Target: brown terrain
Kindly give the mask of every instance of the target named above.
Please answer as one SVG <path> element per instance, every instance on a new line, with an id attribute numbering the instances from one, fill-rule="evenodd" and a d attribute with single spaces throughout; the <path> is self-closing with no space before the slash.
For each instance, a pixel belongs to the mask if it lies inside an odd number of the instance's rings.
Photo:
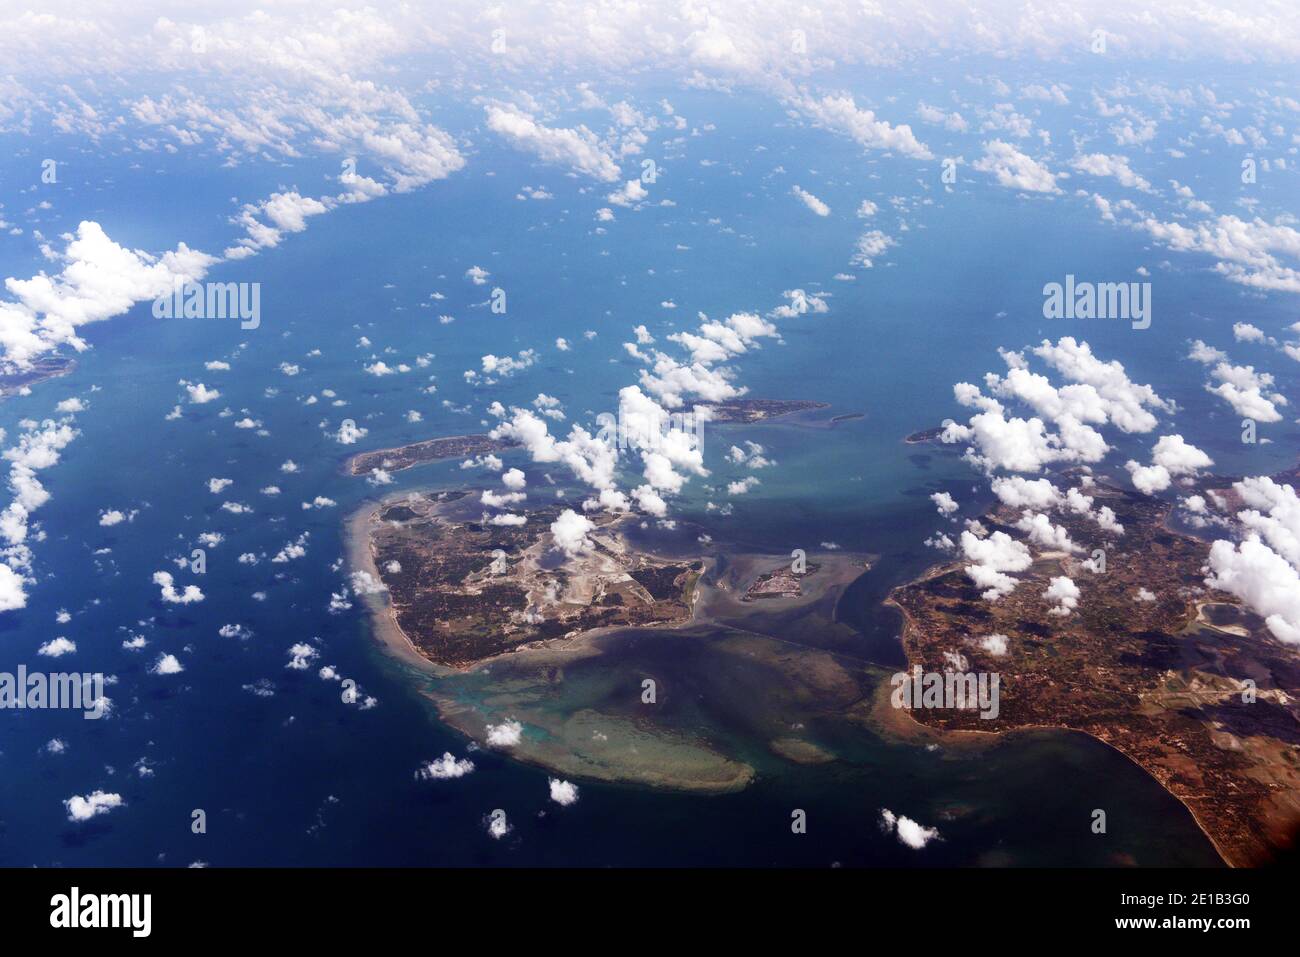
<path id="1" fill-rule="evenodd" d="M 369 541 L 372 560 L 388 590 L 395 623 L 417 651 L 434 663 L 459 669 L 534 642 L 575 636 L 599 628 L 684 622 L 691 617 L 694 588 L 703 569 L 702 561 L 668 561 L 631 551 L 619 530 L 622 518 L 605 513 L 589 516 L 596 526 L 588 535 L 593 548 L 570 559 L 555 550 L 550 526 L 562 509 L 556 505 L 529 511 L 524 525 L 496 526 L 482 522 L 475 497 L 460 494 L 415 496 L 380 506 L 371 519 Z"/>
<path id="2" fill-rule="evenodd" d="M 353 476 L 367 475 L 376 469 L 394 472 L 434 461 L 500 452 L 516 447 L 512 441 L 495 439 L 487 434 L 469 434 L 428 439 L 397 447 L 358 453 L 345 460 L 345 471 Z M 798 412 L 827 408 L 827 404 L 808 400 L 739 399 L 700 407 L 709 409 L 709 421 L 716 423 L 732 423 L 749 424 L 773 419 Z M 0 385 L 6 384 L 0 377 Z"/>
<path id="3" fill-rule="evenodd" d="M 788 565 L 760 575 L 749 587 L 741 600 L 746 602 L 770 598 L 799 598 L 802 594 L 802 579 L 806 576 L 815 574 L 821 566 L 814 564 L 807 564 L 805 572 L 796 572 Z"/>
<path id="4" fill-rule="evenodd" d="M 421 441 L 403 446 L 360 453 L 349 458 L 344 468 L 351 475 L 367 475 L 377 468 L 392 472 L 443 459 L 465 457 L 499 452 L 513 447 L 513 443 L 495 439 L 485 434 L 467 435 L 435 438 Z"/>
<path id="5" fill-rule="evenodd" d="M 70 373 L 75 367 L 75 361 L 69 358 L 56 356 L 35 359 L 23 367 L 11 362 L 0 363 L 0 397 L 18 393 L 48 379 L 55 378 Z"/>
<path id="6" fill-rule="evenodd" d="M 915 432 L 907 436 L 904 440 L 906 444 L 923 444 L 938 441 L 944 431 L 944 427 L 940 426 Z"/>
<path id="7" fill-rule="evenodd" d="M 773 419 L 794 413 L 829 408 L 828 404 L 809 400 L 787 400 L 742 399 L 705 405 L 700 406 L 709 410 L 709 421 L 715 423 L 735 423 L 750 424 Z"/>
<path id="8" fill-rule="evenodd" d="M 986 601 L 964 571 L 965 562 L 945 563 L 892 593 L 889 601 L 905 614 L 903 642 L 909 665 L 940 673 L 952 667 L 944 653 L 961 655 L 963 670 L 1001 674 L 999 718 L 984 721 L 972 710 L 919 709 L 908 712 L 920 724 L 939 729 L 992 732 L 1044 727 L 1076 729 L 1108 743 L 1145 769 L 1187 806 L 1227 863 L 1238 866 L 1265 864 L 1295 846 L 1300 816 L 1300 652 L 1277 641 L 1257 618 L 1233 607 L 1238 601 L 1203 585 L 1209 544 L 1168 528 L 1169 504 L 1098 485 L 1087 491 L 1113 510 L 1126 531 L 1121 535 L 1106 534 L 1089 517 L 1052 512 L 1084 552 L 1073 556 L 1034 549 L 1035 561 L 1013 593 L 995 602 Z M 1048 614 L 1052 603 L 1042 596 L 1051 576 L 1069 574 L 1081 591 L 1078 609 L 1067 617 Z M 987 528 L 1025 540 L 1013 526 L 1020 511 L 1000 506 L 983 519 Z M 1105 572 L 1096 574 L 1080 566 L 1094 548 L 1107 548 Z M 980 639 L 993 633 L 1007 636 L 1007 653 L 996 656 L 980 646 Z M 1205 617 L 1223 618 L 1226 612 L 1235 622 L 1214 627 Z M 1245 693 L 1247 678 L 1257 687 L 1255 700 Z M 1139 588 L 1155 596 L 1141 601 Z"/>

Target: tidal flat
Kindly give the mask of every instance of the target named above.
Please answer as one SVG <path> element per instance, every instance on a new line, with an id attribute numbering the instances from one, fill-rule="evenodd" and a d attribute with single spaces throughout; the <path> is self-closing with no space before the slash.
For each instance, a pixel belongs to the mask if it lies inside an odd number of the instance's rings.
<path id="1" fill-rule="evenodd" d="M 1132 828 L 1105 847 L 1064 840 L 1074 858 L 1096 864 L 1162 861 L 1212 867 L 1219 859 L 1189 814 L 1149 776 L 1103 745 L 1071 732 L 1031 731 L 996 736 L 927 728 L 887 704 L 893 661 L 873 662 L 861 632 L 840 613 L 846 592 L 881 563 L 880 555 L 836 549 L 810 552 L 797 595 L 745 600 L 755 581 L 791 565 L 792 556 L 753 551 L 732 543 L 711 540 L 691 553 L 680 537 L 659 543 L 657 532 L 639 528 L 629 530 L 629 547 L 665 561 L 700 560 L 705 569 L 694 589 L 691 619 L 669 626 L 601 628 L 528 642 L 465 667 L 450 668 L 429 662 L 403 634 L 383 593 L 366 596 L 383 648 L 399 657 L 410 681 L 441 723 L 465 735 L 470 751 L 489 750 L 580 783 L 703 797 L 752 794 L 747 800 L 789 802 L 792 789 L 803 803 L 833 806 L 836 814 L 874 815 L 882 793 L 905 791 L 947 829 L 978 829 L 1019 807 L 1044 768 L 1101 781 L 1133 778 L 1120 805 L 1144 810 L 1134 818 L 1161 817 L 1161 827 Z M 373 502 L 349 521 L 352 567 L 378 574 L 369 545 L 369 524 L 377 509 Z M 1034 863 L 1035 855 L 1014 843 L 962 858 L 963 863 L 993 866 Z M 1064 810 L 1051 807 L 1031 828 L 1047 835 L 1052 814 L 1086 817 L 1087 808 Z M 490 745 L 494 729 L 518 725 L 517 741 L 503 748 Z M 1076 785 L 1062 800 L 1096 804 L 1103 799 Z M 1113 807 L 1117 800 L 1107 784 L 1105 800 Z"/>

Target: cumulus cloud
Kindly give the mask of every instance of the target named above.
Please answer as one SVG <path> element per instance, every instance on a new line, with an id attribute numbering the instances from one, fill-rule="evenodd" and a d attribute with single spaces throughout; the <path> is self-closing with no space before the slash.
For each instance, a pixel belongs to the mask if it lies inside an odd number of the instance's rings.
<path id="1" fill-rule="evenodd" d="M 1199 470 L 1211 467 L 1215 463 L 1206 453 L 1185 441 L 1181 435 L 1168 435 L 1160 438 L 1153 449 L 1153 461 L 1156 465 L 1164 467 L 1172 476 L 1195 475 Z"/>
<path id="2" fill-rule="evenodd" d="M 81 352 L 89 346 L 77 331 L 84 325 L 122 315 L 137 303 L 169 294 L 177 283 L 200 281 L 217 258 L 189 248 L 183 243 L 160 256 L 126 248 L 112 241 L 97 222 L 81 221 L 62 253 L 52 254 L 62 267 L 56 275 L 41 274 L 26 280 L 8 277 L 4 284 L 13 300 L 0 300 L 0 352 L 5 360 L 27 369 L 34 359 L 62 344 Z"/>
<path id="3" fill-rule="evenodd" d="M 40 645 L 37 651 L 39 655 L 51 657 L 61 657 L 76 651 L 76 644 L 65 637 L 58 637 Z"/>
<path id="4" fill-rule="evenodd" d="M 949 492 L 937 492 L 930 495 L 930 499 L 935 505 L 940 515 L 947 517 L 958 511 L 959 507 Z"/>
<path id="5" fill-rule="evenodd" d="M 1288 405 L 1288 399 L 1273 389 L 1274 379 L 1270 373 L 1257 373 L 1252 365 L 1236 366 L 1224 361 L 1215 364 L 1211 370 L 1211 378 L 1218 381 L 1218 386 L 1207 384 L 1205 388 L 1211 393 L 1217 395 L 1229 404 L 1237 415 L 1264 423 L 1275 423 L 1283 419 L 1278 407 Z"/>
<path id="6" fill-rule="evenodd" d="M 1219 539 L 1212 544 L 1206 568 L 1206 584 L 1233 594 L 1264 619 L 1273 635 L 1287 644 L 1300 644 L 1300 501 L 1293 486 L 1281 484 L 1268 477 L 1252 477 L 1233 484 L 1246 507 L 1237 513 L 1245 537 L 1240 543 Z"/>
<path id="7" fill-rule="evenodd" d="M 876 259 L 891 247 L 896 245 L 896 241 L 880 230 L 870 230 L 860 235 L 856 243 L 854 252 L 850 260 L 852 264 L 867 268 L 872 268 Z"/>
<path id="8" fill-rule="evenodd" d="M 554 128 L 543 125 L 530 114 L 511 105 L 490 105 L 485 108 L 488 127 L 516 147 L 531 153 L 547 162 L 571 167 L 576 171 L 604 182 L 612 182 L 618 179 L 619 171 L 617 163 L 592 131 L 582 125 L 572 128 Z"/>
<path id="9" fill-rule="evenodd" d="M 1025 532 L 1029 540 L 1045 549 L 1056 551 L 1074 552 L 1080 550 L 1070 537 L 1066 529 L 1062 526 L 1053 524 L 1046 514 L 1025 510 L 1015 526 L 1019 530 Z"/>
<path id="10" fill-rule="evenodd" d="M 932 841 L 940 838 L 939 832 L 936 828 L 926 827 L 903 815 L 897 815 L 885 807 L 880 813 L 881 828 L 886 833 L 894 833 L 902 844 L 915 850 L 923 849 Z"/>
<path id="11" fill-rule="evenodd" d="M 1007 142 L 1000 140 L 992 140 L 984 144 L 984 155 L 972 164 L 976 170 L 992 174 L 1000 185 L 1029 192 L 1060 193 L 1056 180 L 1062 174 L 1054 174 L 1045 166 Z"/>
<path id="12" fill-rule="evenodd" d="M 513 747 L 521 742 L 523 726 L 518 720 L 508 719 L 500 724 L 487 724 L 486 744 L 493 747 Z"/>
<path id="13" fill-rule="evenodd" d="M 186 585 L 183 591 L 178 591 L 172 574 L 166 571 L 156 571 L 152 577 L 152 581 L 160 587 L 162 600 L 167 603 L 180 604 L 189 604 L 204 601 L 204 596 L 200 588 L 193 584 Z"/>
<path id="14" fill-rule="evenodd" d="M 1133 460 L 1129 460 L 1124 466 L 1130 474 L 1134 487 L 1145 495 L 1153 495 L 1169 488 L 1172 480 L 1169 470 L 1161 465 L 1144 466 Z"/>
<path id="15" fill-rule="evenodd" d="M 820 217 L 825 217 L 829 215 L 830 211 L 830 207 L 816 196 L 796 185 L 791 190 L 792 194 L 802 201 L 807 208 Z"/>
<path id="16" fill-rule="evenodd" d="M 1054 605 L 1048 610 L 1049 615 L 1067 616 L 1077 609 L 1081 592 L 1072 579 L 1066 576 L 1058 576 L 1051 579 L 1048 588 L 1043 592 L 1043 597 Z"/>
<path id="17" fill-rule="evenodd" d="M 570 782 L 555 778 L 549 778 L 548 782 L 550 799 L 556 803 L 566 807 L 578 802 L 579 792 L 577 786 Z"/>
<path id="18" fill-rule="evenodd" d="M 418 780 L 448 780 L 463 777 L 475 769 L 473 762 L 468 759 L 458 759 L 450 752 L 445 752 L 442 757 L 427 762 L 417 769 L 415 775 Z"/>
<path id="19" fill-rule="evenodd" d="M 591 520 L 571 509 L 565 509 L 550 526 L 555 547 L 561 551 L 569 558 L 588 552 L 593 546 L 588 534 L 596 527 Z"/>
<path id="20" fill-rule="evenodd" d="M 1026 545 L 997 530 L 985 539 L 979 538 L 967 530 L 962 532 L 960 542 L 963 557 L 974 563 L 965 567 L 965 571 L 975 585 L 986 590 L 982 594 L 986 600 L 995 601 L 1011 593 L 1020 582 L 1006 573 L 1025 571 L 1032 563 L 1032 556 Z"/>
<path id="21" fill-rule="evenodd" d="M 1148 215 L 1134 221 L 1134 226 L 1174 251 L 1202 253 L 1216 258 L 1215 271 L 1229 280 L 1254 289 L 1300 292 L 1300 271 L 1296 265 L 1300 260 L 1300 231 L 1284 220 L 1271 223 L 1259 217 L 1249 220 L 1230 215 L 1221 215 L 1191 224 L 1178 221 L 1165 222 Z"/>
<path id="22" fill-rule="evenodd" d="M 179 674 L 185 670 L 180 661 L 173 654 L 161 654 L 154 664 L 149 668 L 149 673 L 164 676 Z"/>
<path id="23" fill-rule="evenodd" d="M 908 125 L 894 125 L 878 118 L 873 110 L 859 108 L 851 94 L 827 95 L 820 98 L 808 96 L 795 101 L 795 108 L 818 126 L 847 136 L 865 148 L 893 151 L 913 159 L 922 160 L 934 159 L 928 147 L 917 139 Z"/>
<path id="24" fill-rule="evenodd" d="M 1079 172 L 1098 177 L 1114 177 L 1121 185 L 1144 191 L 1151 191 L 1150 183 L 1131 169 L 1127 157 L 1097 153 L 1076 156 L 1071 164 L 1072 168 Z"/>
<path id="25" fill-rule="evenodd" d="M 334 435 L 335 440 L 341 444 L 348 445 L 354 444 L 368 433 L 368 429 L 359 426 L 352 420 L 344 420 Z"/>
<path id="26" fill-rule="evenodd" d="M 311 667 L 311 663 L 319 657 L 319 651 L 313 646 L 304 642 L 298 642 L 291 646 L 287 652 L 289 660 L 285 667 L 290 670 L 305 671 Z"/>
<path id="27" fill-rule="evenodd" d="M 626 180 L 623 186 L 607 195 L 606 200 L 614 205 L 625 207 L 632 207 L 643 202 L 648 198 L 649 194 L 639 179 Z"/>
<path id="28" fill-rule="evenodd" d="M 1008 650 L 1008 638 L 1005 634 L 995 633 L 981 638 L 978 643 L 983 650 L 996 657 L 1004 656 Z"/>
<path id="29" fill-rule="evenodd" d="M 1043 478 L 1031 480 L 1019 476 L 997 477 L 991 483 L 991 489 L 1003 504 L 1014 507 L 1024 507 L 1039 511 L 1059 505 L 1061 501 L 1061 494 L 1049 479 Z"/>
<path id="30" fill-rule="evenodd" d="M 948 421 L 940 438 L 944 443 L 968 443 L 967 460 L 985 471 L 1037 472 L 1054 463 L 1093 463 L 1101 461 L 1111 449 L 1098 427 L 1112 425 L 1127 433 L 1149 432 L 1157 426 L 1156 412 L 1174 412 L 1174 404 L 1161 398 L 1150 386 L 1133 382 L 1119 361 L 1104 362 L 1096 357 L 1088 344 L 1065 336 L 1054 344 L 1047 340 L 1029 351 L 1068 382 L 1060 387 L 1029 368 L 1029 355 L 1002 350 L 1008 370 L 1005 376 L 989 373 L 984 379 L 989 395 L 973 383 L 957 383 L 953 395 L 961 405 L 980 410 L 965 424 Z M 1009 416 L 1001 399 L 1027 405 L 1035 414 L 1029 417 Z"/>
<path id="31" fill-rule="evenodd" d="M 69 822 L 80 823 L 122 807 L 125 803 L 120 794 L 105 792 L 98 789 L 84 796 L 76 795 L 63 801 Z"/>

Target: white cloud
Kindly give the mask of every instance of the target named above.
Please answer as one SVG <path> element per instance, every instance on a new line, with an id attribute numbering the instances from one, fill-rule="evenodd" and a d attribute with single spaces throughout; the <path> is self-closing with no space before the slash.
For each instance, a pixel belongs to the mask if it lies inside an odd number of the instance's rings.
<path id="1" fill-rule="evenodd" d="M 851 94 L 837 95 L 827 95 L 820 98 L 805 96 L 795 101 L 794 105 L 816 125 L 847 136 L 866 148 L 895 151 L 913 159 L 922 160 L 934 159 L 928 147 L 916 139 L 909 125 L 892 126 L 889 122 L 878 119 L 872 110 L 859 108 Z"/>
<path id="2" fill-rule="evenodd" d="M 959 507 L 949 492 L 937 492 L 930 495 L 930 499 L 935 505 L 940 515 L 947 517 L 958 511 Z"/>
<path id="3" fill-rule="evenodd" d="M 563 806 L 570 806 L 578 801 L 579 793 L 577 786 L 570 782 L 555 778 L 548 778 L 549 795 L 551 800 Z"/>
<path id="4" fill-rule="evenodd" d="M 1000 657 L 1006 654 L 1008 649 L 1008 636 L 998 633 L 994 633 L 980 639 L 979 646 L 991 655 Z"/>
<path id="5" fill-rule="evenodd" d="M 62 254 L 53 254 L 63 268 L 54 276 L 43 274 L 24 280 L 8 277 L 4 285 L 14 300 L 0 301 L 0 351 L 4 358 L 24 368 L 42 354 L 66 343 L 78 352 L 89 347 L 77 330 L 89 323 L 105 320 L 126 313 L 134 304 L 170 293 L 177 282 L 199 281 L 217 259 L 179 243 L 176 249 L 159 256 L 125 248 L 112 241 L 97 222 L 81 221 Z"/>
<path id="6" fill-rule="evenodd" d="M 313 646 L 304 642 L 299 642 L 292 645 L 287 651 L 289 660 L 285 666 L 289 670 L 305 671 L 311 667 L 311 663 L 319 657 L 319 651 Z"/>
<path id="7" fill-rule="evenodd" d="M 512 719 L 508 719 L 500 724 L 487 724 L 486 744 L 493 747 L 512 747 L 520 743 L 522 735 L 523 726 L 520 722 Z"/>
<path id="8" fill-rule="evenodd" d="M 1287 405 L 1289 400 L 1273 389 L 1274 377 L 1268 373 L 1256 373 L 1253 366 L 1234 366 L 1227 362 L 1218 362 L 1211 370 L 1212 378 L 1219 381 L 1218 386 L 1206 385 L 1206 390 L 1220 397 L 1229 404 L 1237 415 L 1264 423 L 1276 423 L 1283 418 L 1277 407 Z"/>
<path id="9" fill-rule="evenodd" d="M 159 675 L 174 675 L 183 672 L 184 668 L 180 661 L 172 654 L 162 654 L 150 668 L 149 673 Z"/>
<path id="10" fill-rule="evenodd" d="M 966 566 L 965 571 L 976 586 L 986 589 L 982 594 L 986 600 L 994 601 L 1008 594 L 1015 589 L 1018 581 L 1005 573 L 1025 571 L 1032 563 L 1032 555 L 1025 545 L 1000 531 L 995 531 L 988 538 L 980 539 L 969 531 L 962 531 L 960 542 L 963 556 L 976 564 Z"/>
<path id="11" fill-rule="evenodd" d="M 354 444 L 368 433 L 368 429 L 359 426 L 352 420 L 344 420 L 340 425 L 339 429 L 334 434 L 334 438 L 341 444 L 347 445 Z"/>
<path id="12" fill-rule="evenodd" d="M 861 266 L 865 268 L 872 268 L 875 260 L 891 247 L 896 245 L 896 241 L 879 230 L 870 230 L 860 235 L 856 243 L 855 250 L 850 260 L 852 264 Z"/>
<path id="13" fill-rule="evenodd" d="M 903 815 L 898 815 L 886 808 L 881 810 L 881 828 L 887 833 L 894 833 L 900 842 L 915 850 L 923 849 L 933 840 L 941 838 L 936 828 L 926 827 Z"/>
<path id="14" fill-rule="evenodd" d="M 1214 462 L 1206 453 L 1185 441 L 1181 435 L 1168 435 L 1160 438 L 1153 449 L 1153 461 L 1156 465 L 1163 466 L 1172 476 L 1194 475 L 1200 470 L 1213 466 Z"/>
<path id="15" fill-rule="evenodd" d="M 631 207 L 645 201 L 649 195 L 639 179 L 626 180 L 623 186 L 607 195 L 606 200 L 614 205 L 625 207 Z"/>
<path id="16" fill-rule="evenodd" d="M 188 604 L 204 601 L 204 596 L 200 588 L 193 584 L 186 585 L 183 591 L 177 591 L 172 574 L 166 571 L 158 571 L 153 574 L 152 579 L 154 583 L 160 586 L 162 600 L 167 603 Z"/>
<path id="17" fill-rule="evenodd" d="M 97 790 L 84 796 L 75 796 L 63 801 L 69 822 L 83 822 L 100 815 L 105 814 L 116 808 L 122 807 L 125 803 L 120 795 L 116 793 L 108 793 L 101 790 Z"/>
<path id="18" fill-rule="evenodd" d="M 1213 543 L 1206 569 L 1208 586 L 1222 589 L 1236 596 L 1262 617 L 1275 637 L 1288 644 L 1300 644 L 1300 502 L 1293 487 L 1263 476 L 1241 480 L 1233 485 L 1246 507 L 1236 514 L 1244 532 L 1244 540 L 1237 544 L 1222 539 Z"/>
<path id="19" fill-rule="evenodd" d="M 816 196 L 796 185 L 791 190 L 792 194 L 801 200 L 807 207 L 807 208 L 820 217 L 825 217 L 829 215 L 830 211 L 830 207 Z"/>
<path id="20" fill-rule="evenodd" d="M 984 144 L 984 156 L 974 162 L 973 166 L 976 170 L 993 174 L 999 184 L 1005 187 L 1031 192 L 1060 193 L 1056 180 L 1061 174 L 1054 174 L 1044 166 L 1012 145 L 1001 140 L 992 140 Z"/>
<path id="21" fill-rule="evenodd" d="M 591 540 L 586 536 L 596 527 L 591 520 L 571 509 L 565 509 L 550 526 L 555 546 L 569 558 L 588 552 L 593 547 Z"/>
<path id="22" fill-rule="evenodd" d="M 1264 618 L 1268 627 L 1279 640 L 1289 644 L 1300 644 L 1300 573 L 1297 568 L 1254 536 L 1238 544 L 1222 540 L 1214 542 L 1209 555 L 1207 585 L 1224 590 L 1238 597 Z"/>
<path id="23" fill-rule="evenodd" d="M 58 637 L 50 641 L 41 644 L 37 651 L 37 654 L 50 657 L 61 657 L 76 651 L 76 644 L 65 637 Z"/>
<path id="24" fill-rule="evenodd" d="M 1067 616 L 1077 608 L 1081 593 L 1078 587 L 1071 578 L 1064 576 L 1058 576 L 1051 579 L 1048 588 L 1043 592 L 1043 597 L 1055 605 L 1047 613 L 1058 616 Z"/>
<path id="25" fill-rule="evenodd" d="M 1114 177 L 1121 185 L 1144 191 L 1151 191 L 1150 183 L 1131 169 L 1127 158 L 1120 155 L 1093 153 L 1074 157 L 1071 163 L 1072 168 L 1079 172 L 1098 177 Z"/>
<path id="26" fill-rule="evenodd" d="M 511 105 L 488 105 L 486 109 L 488 127 L 505 138 L 518 148 L 532 153 L 547 162 L 571 167 L 579 172 L 604 182 L 612 182 L 618 179 L 619 171 L 617 163 L 592 131 L 581 125 L 574 128 L 552 128 L 544 126 L 530 114 Z"/>
<path id="27" fill-rule="evenodd" d="M 1144 466 L 1130 459 L 1124 466 L 1130 474 L 1134 487 L 1145 495 L 1153 495 L 1169 488 L 1172 480 L 1169 470 L 1161 465 Z"/>
<path id="28" fill-rule="evenodd" d="M 459 778 L 473 772 L 475 765 L 469 759 L 458 759 L 450 752 L 445 752 L 443 757 L 426 762 L 416 772 L 416 778 L 420 780 L 447 780 Z"/>

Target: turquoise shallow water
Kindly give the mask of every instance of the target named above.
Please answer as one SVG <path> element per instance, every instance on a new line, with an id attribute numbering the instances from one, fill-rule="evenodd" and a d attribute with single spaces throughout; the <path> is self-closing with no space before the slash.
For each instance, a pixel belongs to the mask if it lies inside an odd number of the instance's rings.
<path id="1" fill-rule="evenodd" d="M 571 672 L 575 697 L 611 682 L 610 670 L 666 669 L 689 687 L 695 704 L 684 716 L 754 761 L 759 779 L 742 794 L 702 798 L 584 782 L 576 807 L 549 803 L 546 772 L 478 751 L 473 775 L 436 785 L 412 779 L 419 763 L 468 744 L 437 721 L 412 677 L 378 650 L 360 606 L 331 615 L 329 599 L 343 584 L 341 520 L 376 491 L 339 471 L 347 452 L 479 429 L 487 400 L 526 404 L 541 390 L 562 400 L 572 420 L 591 421 L 637 373 L 620 345 L 639 322 L 661 337 L 696 314 L 771 309 L 792 286 L 833 290 L 830 313 L 782 321 L 783 339 L 737 362 L 738 377 L 756 397 L 815 399 L 863 417 L 825 430 L 782 425 L 732 428 L 705 435 L 711 479 L 694 481 L 675 505 L 694 531 L 774 554 L 829 541 L 882 559 L 847 595 L 844 616 L 863 631 L 861 658 L 892 667 L 894 621 L 877 607 L 880 597 L 933 560 L 920 541 L 941 526 L 927 495 L 947 489 L 971 513 L 980 507 L 979 479 L 953 455 L 900 440 L 957 412 L 950 385 L 1000 367 L 995 349 L 1075 333 L 1186 408 L 1176 424 L 1227 471 L 1265 471 L 1288 463 L 1298 440 L 1293 423 L 1276 428 L 1273 446 L 1242 448 L 1234 423 L 1201 388 L 1201 369 L 1174 357 L 1232 316 L 1275 329 L 1286 311 L 1269 300 L 1250 299 L 1191 264 L 1158 289 L 1158 318 L 1150 330 L 1050 325 L 1040 315 L 1042 283 L 1066 274 L 1125 275 L 1152 255 L 1135 236 L 989 189 L 957 193 L 928 208 L 884 261 L 853 283 L 834 283 L 863 224 L 848 215 L 813 224 L 793 210 L 775 162 L 798 163 L 804 134 L 774 125 L 769 110 L 743 98 L 726 104 L 697 93 L 680 104 L 718 117 L 718 130 L 662 180 L 677 206 L 622 212 L 605 236 L 593 233 L 592 204 L 567 177 L 486 145 L 463 174 L 400 199 L 337 210 L 258 258 L 220 268 L 212 278 L 262 282 L 262 325 L 152 320 L 146 307 L 92 328 L 75 373 L 0 404 L 0 423 L 11 436 L 74 393 L 89 403 L 61 463 L 41 476 L 54 498 L 42 511 L 29 606 L 0 620 L 0 657 L 35 667 L 35 647 L 61 634 L 78 644 L 67 666 L 113 674 L 114 717 L 98 723 L 59 713 L 8 713 L 0 730 L 0 864 L 722 864 L 1213 864 L 1218 859 L 1184 810 L 1127 760 L 1081 735 L 1022 736 L 973 758 L 939 753 L 824 728 L 842 761 L 814 768 L 780 763 L 748 737 L 746 715 L 764 702 L 727 697 L 725 659 L 676 635 L 648 635 Z M 179 228 L 193 246 L 216 249 L 228 240 L 224 186 L 177 166 L 152 182 L 124 167 L 86 171 L 116 184 L 84 211 L 129 245 L 171 245 Z M 871 195 L 884 205 L 901 160 L 865 160 L 851 143 L 816 135 L 819 194 L 839 210 Z M 705 508 L 739 472 L 720 457 L 739 438 L 760 442 L 778 463 L 726 518 Z M 337 685 L 285 667 L 289 646 L 305 640 L 379 703 L 365 712 L 341 702 Z M 539 349 L 538 365 L 492 388 L 473 388 L 460 377 L 480 356 Z M 917 855 L 877 829 L 881 806 L 939 827 L 944 839 Z M 67 823 L 61 801 L 98 788 L 121 793 L 127 806 L 84 826 Z M 162 569 L 203 588 L 205 601 L 184 607 L 162 603 L 150 576 Z M 488 269 L 511 297 L 505 318 L 479 307 L 487 293 L 462 278 L 472 264 Z M 465 481 L 455 462 L 402 472 L 386 491 Z M 176 568 L 202 532 L 221 533 L 202 577 Z M 164 208 L 185 194 L 201 213 L 163 228 L 138 207 Z M 372 353 L 392 365 L 432 354 L 429 367 L 378 379 L 361 371 Z M 506 809 L 516 830 L 500 843 L 486 838 L 481 819 L 494 808 Z M 209 405 L 186 405 L 178 380 L 203 381 L 223 394 Z M 347 417 L 369 430 L 361 445 L 344 448 L 326 433 Z M 520 184 L 545 184 L 557 197 L 542 204 L 512 199 Z M 186 670 L 170 677 L 147 672 L 159 653 L 176 654 Z M 1109 809 L 1110 835 L 1096 840 L 1085 825 L 1094 806 Z M 104 529 L 97 518 L 106 507 L 139 511 L 132 521 Z M 288 563 L 269 559 L 306 532 L 306 555 Z M 809 834 L 790 835 L 789 812 L 809 810 Z M 547 469 L 516 460 L 540 495 Z M 192 809 L 207 810 L 208 835 L 190 833 Z M 729 158 L 736 169 L 696 166 L 699 155 Z M 227 623 L 252 631 L 246 641 L 219 636 Z M 244 416 L 260 421 L 267 437 L 233 425 Z M 132 633 L 148 639 L 143 653 L 121 648 Z M 276 694 L 261 698 L 244 689 L 264 679 Z M 68 741 L 65 755 L 41 751 L 54 736 Z M 205 488 L 217 476 L 234 480 L 220 496 Z M 223 500 L 249 504 L 251 515 L 222 511 Z M 749 150 L 758 137 L 775 147 L 771 156 Z M 210 360 L 229 360 L 231 372 L 205 370 Z M 337 505 L 304 510 L 319 495 Z"/>

